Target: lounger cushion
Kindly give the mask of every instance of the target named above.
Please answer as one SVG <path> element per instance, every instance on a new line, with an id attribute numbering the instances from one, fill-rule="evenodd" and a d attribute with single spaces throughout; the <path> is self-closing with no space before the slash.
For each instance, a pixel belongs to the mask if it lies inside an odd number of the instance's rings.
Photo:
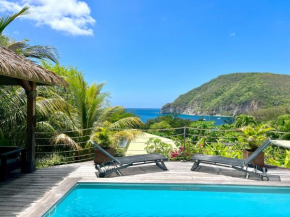
<path id="1" fill-rule="evenodd" d="M 117 160 L 122 164 L 138 163 L 139 162 L 155 161 L 160 160 L 167 161 L 167 158 L 163 156 L 160 154 L 146 154 L 142 155 L 138 155 L 122 157 L 116 157 Z"/>
<path id="2" fill-rule="evenodd" d="M 235 166 L 242 166 L 244 165 L 244 161 L 240 159 L 228 158 L 214 155 L 196 154 L 189 160 L 194 161 L 198 160 L 200 161 L 209 162 L 219 164 L 225 164 Z"/>

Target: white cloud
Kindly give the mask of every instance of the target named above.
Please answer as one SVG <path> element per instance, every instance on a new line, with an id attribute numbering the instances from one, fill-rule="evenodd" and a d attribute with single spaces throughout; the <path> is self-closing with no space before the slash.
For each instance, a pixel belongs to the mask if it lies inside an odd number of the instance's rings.
<path id="1" fill-rule="evenodd" d="M 32 20 L 37 23 L 35 24 L 38 26 L 46 25 L 50 27 L 55 30 L 62 31 L 68 33 L 72 35 L 85 35 L 89 36 L 93 35 L 93 31 L 91 27 L 96 21 L 91 17 L 90 13 L 90 9 L 86 2 L 79 0 L 18 0 L 16 1 L 0 0 L 0 12 L 6 12 L 13 13 L 18 11 L 25 6 L 30 6 L 30 13 L 22 18 Z"/>
<path id="2" fill-rule="evenodd" d="M 232 33 L 231 32 L 230 37 L 235 37 L 236 35 L 236 33 Z"/>

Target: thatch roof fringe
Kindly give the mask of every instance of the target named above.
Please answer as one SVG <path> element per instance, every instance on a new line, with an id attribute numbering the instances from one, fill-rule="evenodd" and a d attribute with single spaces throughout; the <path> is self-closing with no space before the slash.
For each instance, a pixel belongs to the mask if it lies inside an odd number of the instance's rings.
<path id="1" fill-rule="evenodd" d="M 0 46 L 0 75 L 18 79 L 26 80 L 35 82 L 39 84 L 52 85 L 64 86 L 68 86 L 68 83 L 62 78 L 56 74 L 50 71 L 45 69 L 40 66 L 35 64 L 31 61 L 23 57 L 18 55 L 12 51 L 4 47 Z"/>

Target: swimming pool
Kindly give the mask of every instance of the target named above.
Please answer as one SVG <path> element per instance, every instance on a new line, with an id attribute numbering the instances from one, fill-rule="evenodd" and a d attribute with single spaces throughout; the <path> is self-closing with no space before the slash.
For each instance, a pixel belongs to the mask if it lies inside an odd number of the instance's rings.
<path id="1" fill-rule="evenodd" d="M 121 217 L 142 216 L 179 216 L 214 217 L 238 217 L 242 216 L 253 217 L 261 216 L 265 217 L 276 216 L 283 217 L 290 216 L 290 188 L 286 187 L 275 187 L 216 185 L 195 185 L 173 184 L 115 184 L 93 183 L 78 183 L 54 206 L 42 217 L 65 217 L 114 216 Z"/>

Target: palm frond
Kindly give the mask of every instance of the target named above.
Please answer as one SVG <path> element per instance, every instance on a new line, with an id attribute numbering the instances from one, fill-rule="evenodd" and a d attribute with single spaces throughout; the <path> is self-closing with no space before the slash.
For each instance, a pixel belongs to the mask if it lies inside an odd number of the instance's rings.
<path id="1" fill-rule="evenodd" d="M 15 52 L 15 53 L 19 53 L 16 51 L 21 50 L 27 47 L 27 43 L 25 41 L 21 41 L 17 42 L 12 41 L 11 43 L 7 45 L 7 48 Z"/>
<path id="2" fill-rule="evenodd" d="M 69 136 L 66 134 L 62 133 L 57 135 L 52 138 L 52 142 L 57 146 L 59 144 L 65 145 L 70 147 L 74 149 L 75 150 L 80 150 L 83 148 L 79 145 Z"/>
<path id="3" fill-rule="evenodd" d="M 143 124 L 141 120 L 139 119 L 141 118 L 135 117 L 125 117 L 127 118 L 123 118 L 111 124 L 108 129 L 113 130 L 118 130 L 122 129 L 135 128 L 141 126 Z"/>
<path id="4" fill-rule="evenodd" d="M 122 141 L 124 139 L 128 139 L 126 140 L 131 141 L 136 138 L 136 136 L 142 135 L 143 133 L 143 132 L 139 130 L 129 129 L 127 130 L 123 130 L 115 133 L 114 136 L 117 140 L 118 141 Z"/>
<path id="5" fill-rule="evenodd" d="M 10 37 L 5 35 L 0 35 L 0 45 L 2 45 L 3 47 L 7 47 L 11 44 L 16 42 Z"/>
<path id="6" fill-rule="evenodd" d="M 43 121 L 41 122 L 37 122 L 36 125 L 37 132 L 48 132 L 55 133 L 55 128 L 47 121 Z"/>
<path id="7" fill-rule="evenodd" d="M 28 13 L 29 7 L 25 7 L 23 8 L 18 12 L 12 15 L 5 16 L 1 18 L 0 19 L 0 34 L 1 36 L 3 32 L 6 27 L 18 17 L 24 15 Z"/>
<path id="8" fill-rule="evenodd" d="M 58 63 L 59 55 L 58 50 L 54 47 L 50 46 L 46 46 L 37 45 L 33 46 L 28 46 L 24 47 L 22 52 L 24 57 L 30 58 L 34 58 L 39 60 L 43 60 L 47 59 L 53 61 L 54 63 Z"/>
<path id="9" fill-rule="evenodd" d="M 95 127 L 103 125 L 103 123 L 105 120 L 116 112 L 117 112 L 121 109 L 123 108 L 119 106 L 114 106 L 116 107 L 110 107 L 103 109 L 103 110 L 100 114 L 97 120 L 95 121 L 94 126 Z"/>
<path id="10" fill-rule="evenodd" d="M 44 116 L 48 116 L 52 114 L 57 111 L 67 111 L 67 110 L 69 106 L 66 101 L 61 98 L 53 98 L 37 97 L 37 103 L 36 101 L 37 111 L 39 112 Z"/>
<path id="11" fill-rule="evenodd" d="M 77 134 L 81 135 L 81 130 L 79 130 L 78 126 L 77 128 L 74 122 L 74 118 L 70 117 L 66 112 L 58 111 L 52 114 L 49 120 L 49 121 L 54 127 L 56 129 L 59 131 L 69 130 L 73 130 L 76 131 Z"/>

